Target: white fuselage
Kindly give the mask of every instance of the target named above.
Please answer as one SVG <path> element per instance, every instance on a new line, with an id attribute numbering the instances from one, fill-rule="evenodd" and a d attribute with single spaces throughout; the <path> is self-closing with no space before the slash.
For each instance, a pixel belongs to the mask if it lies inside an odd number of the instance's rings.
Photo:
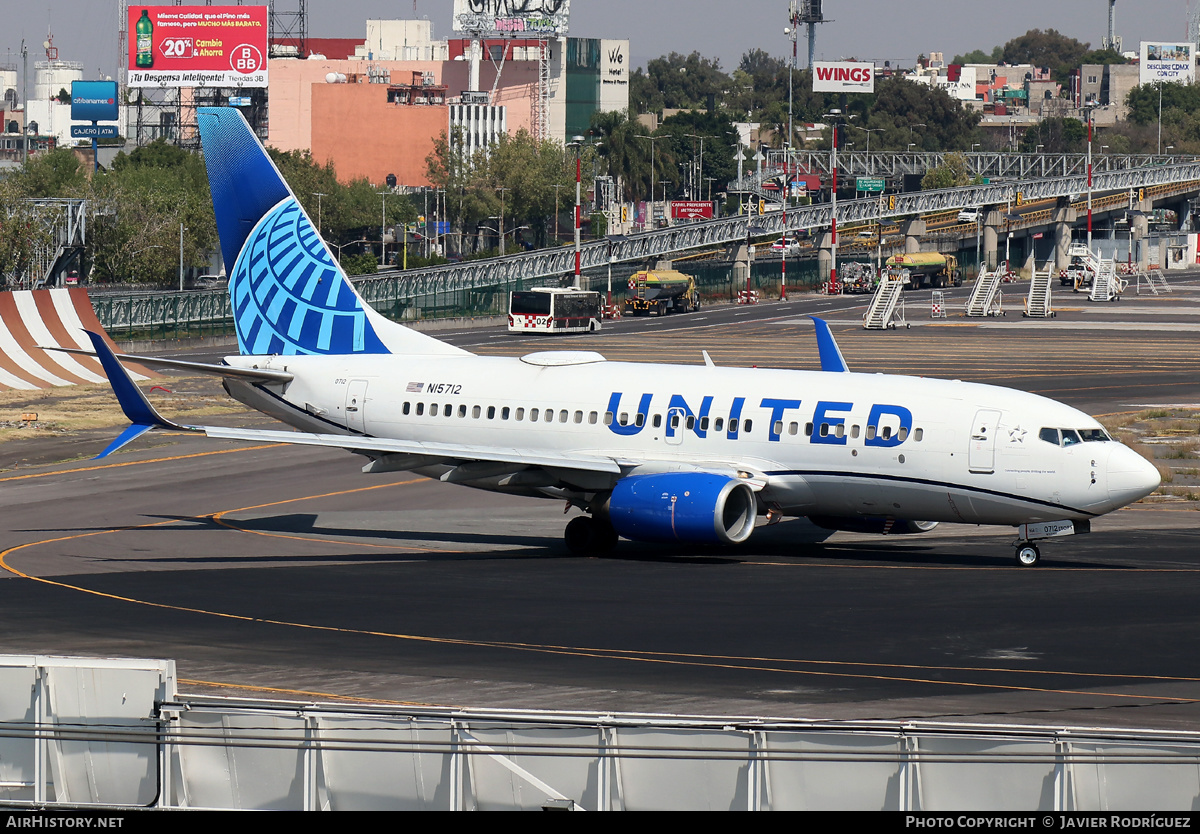
<path id="1" fill-rule="evenodd" d="M 698 468 L 748 479 L 757 487 L 760 505 L 790 515 L 869 517 L 1011 525 L 1046 520 L 1092 518 L 1138 499 L 1157 486 L 1157 471 L 1134 451 L 1106 437 L 1095 419 L 1062 403 L 1019 391 L 972 383 L 887 375 L 609 362 L 594 354 L 546 353 L 520 359 L 470 356 L 317 356 L 227 357 L 229 365 L 285 370 L 296 377 L 290 384 L 230 390 L 237 397 L 306 431 L 360 433 L 376 437 L 445 444 L 475 445 L 611 458 L 622 466 L 622 475 L 553 469 L 558 491 L 518 487 L 510 469 L 453 479 L 470 485 L 560 497 L 564 488 L 583 495 L 602 492 L 629 472 Z M 1066 445 L 1044 439 L 1046 429 L 1087 432 L 1103 438 Z M 453 468 L 415 465 L 417 471 L 438 476 Z"/>

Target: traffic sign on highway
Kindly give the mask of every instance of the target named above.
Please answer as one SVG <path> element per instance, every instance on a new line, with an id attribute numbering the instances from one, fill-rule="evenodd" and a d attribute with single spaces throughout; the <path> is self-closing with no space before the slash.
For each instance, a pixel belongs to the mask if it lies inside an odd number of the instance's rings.
<path id="1" fill-rule="evenodd" d="M 865 192 L 880 192 L 884 191 L 886 181 L 882 178 L 874 178 L 858 177 L 856 180 L 856 191 Z"/>

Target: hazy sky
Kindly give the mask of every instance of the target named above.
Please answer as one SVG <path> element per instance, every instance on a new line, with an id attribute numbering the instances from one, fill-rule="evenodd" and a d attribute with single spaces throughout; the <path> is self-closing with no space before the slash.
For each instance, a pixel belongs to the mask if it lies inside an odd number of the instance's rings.
<path id="1" fill-rule="evenodd" d="M 1006 0 L 998 3 L 972 0 L 825 0 L 824 13 L 833 20 L 817 27 L 817 60 L 834 60 L 845 57 L 913 63 L 918 54 L 941 50 L 947 58 L 977 48 L 987 50 L 1033 28 L 1053 28 L 1098 48 L 1107 31 L 1107 0 Z M 788 0 L 572 0 L 570 33 L 580 37 L 628 38 L 634 67 L 672 51 L 717 57 L 726 71 L 735 68 L 743 52 L 756 47 L 782 57 L 790 54 L 790 42 L 782 32 L 787 23 Z M 84 62 L 86 78 L 116 74 L 118 3 L 113 0 L 0 0 L 0 62 L 20 64 L 19 47 L 25 37 L 31 62 L 45 58 L 41 48 L 49 24 L 60 58 Z M 1127 49 L 1136 49 L 1140 40 L 1180 40 L 1186 37 L 1188 13 L 1200 0 L 1117 0 L 1116 29 Z M 412 17 L 412 0 L 308 0 L 310 37 L 365 37 L 365 19 Z M 436 38 L 450 37 L 451 0 L 416 0 L 417 16 L 432 19 Z M 295 10 L 296 0 L 278 0 L 279 10 Z M 798 55 L 802 67 L 807 55 L 803 32 Z"/>

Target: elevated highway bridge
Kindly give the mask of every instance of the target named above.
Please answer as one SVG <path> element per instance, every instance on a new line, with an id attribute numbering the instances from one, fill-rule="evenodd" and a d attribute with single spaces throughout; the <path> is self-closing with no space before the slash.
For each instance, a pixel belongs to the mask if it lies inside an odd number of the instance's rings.
<path id="1" fill-rule="evenodd" d="M 1054 204 L 1050 218 L 1030 218 L 1028 223 L 1049 222 L 1067 226 L 1075 220 L 1070 205 L 1087 192 L 1086 166 L 1081 172 L 1065 155 L 1059 159 L 1066 173 L 1042 177 L 1032 176 L 958 188 L 904 193 L 837 202 L 838 227 L 906 220 L 908 237 L 926 232 L 912 221 L 965 208 L 1000 208 L 1049 201 Z M 585 243 L 581 251 L 581 267 L 586 270 L 617 263 L 675 257 L 690 252 L 808 229 L 828 229 L 834 214 L 831 202 L 787 209 L 786 216 L 780 210 L 696 222 Z M 574 249 L 565 247 L 527 252 L 496 258 L 407 270 L 390 270 L 356 281 L 356 286 L 369 302 L 398 301 L 430 295 L 565 276 L 574 271 Z M 1136 167 L 1122 167 L 1114 162 L 1109 169 L 1092 173 L 1094 195 L 1118 194 L 1125 199 L 1131 189 L 1149 204 L 1155 199 L 1180 198 L 1200 192 L 1200 159 L 1171 157 Z M 995 211 L 985 219 L 985 227 L 996 233 Z"/>

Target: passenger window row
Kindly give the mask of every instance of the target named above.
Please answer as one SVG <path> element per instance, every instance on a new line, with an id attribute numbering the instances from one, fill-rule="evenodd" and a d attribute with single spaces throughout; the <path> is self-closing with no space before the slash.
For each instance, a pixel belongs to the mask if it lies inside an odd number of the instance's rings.
<path id="1" fill-rule="evenodd" d="M 583 424 L 586 414 L 582 410 L 542 408 L 502 407 L 459 404 L 413 403 L 405 401 L 402 405 L 402 414 L 420 416 L 470 418 L 509 421 Z M 700 431 L 723 432 L 749 434 L 753 427 L 753 419 L 696 417 L 674 413 L 670 415 L 671 429 L 695 430 L 698 423 Z M 845 437 L 847 427 L 842 423 L 831 425 L 825 422 L 817 426 L 810 422 L 803 426 L 804 436 L 811 437 L 816 430 L 820 437 Z M 630 425 L 630 415 L 627 411 L 615 416 L 612 412 L 604 412 L 603 425 L 612 425 L 615 417 L 618 426 Z M 865 435 L 867 439 L 875 439 L 877 434 L 885 440 L 892 439 L 892 428 L 886 425 L 880 433 L 875 425 L 867 425 Z M 798 422 L 786 423 L 786 434 L 793 436 L 799 434 L 800 426 Z M 647 414 L 637 412 L 633 417 L 633 424 L 639 428 L 645 425 Z M 773 434 L 782 436 L 785 430 L 785 421 L 776 421 L 773 426 Z M 663 414 L 654 414 L 651 419 L 652 426 L 657 429 L 663 426 Z M 587 423 L 594 425 L 599 421 L 599 413 L 591 410 L 586 416 Z M 861 427 L 856 424 L 850 426 L 849 434 L 850 438 L 858 438 L 862 432 Z M 910 436 L 907 428 L 901 427 L 895 435 L 902 443 Z M 923 428 L 915 428 L 911 434 L 913 441 L 920 442 L 923 438 Z M 1057 432 L 1057 429 L 1042 429 L 1042 439 L 1057 443 L 1057 434 L 1054 440 L 1049 440 L 1047 432 Z M 1078 437 L 1073 430 L 1062 430 L 1076 437 L 1070 442 L 1079 442 Z M 1088 437 L 1087 440 L 1110 439 L 1105 437 Z"/>
<path id="2" fill-rule="evenodd" d="M 583 424 L 586 414 L 581 410 L 570 411 L 565 409 L 558 410 L 547 408 L 502 407 L 459 404 L 458 405 L 420 402 L 414 403 L 405 401 L 402 405 L 402 415 L 408 415 L 438 417 L 451 417 L 494 420 L 554 423 L 568 423 Z M 585 418 L 589 424 L 597 424 L 599 417 L 598 411 L 590 411 Z"/>

